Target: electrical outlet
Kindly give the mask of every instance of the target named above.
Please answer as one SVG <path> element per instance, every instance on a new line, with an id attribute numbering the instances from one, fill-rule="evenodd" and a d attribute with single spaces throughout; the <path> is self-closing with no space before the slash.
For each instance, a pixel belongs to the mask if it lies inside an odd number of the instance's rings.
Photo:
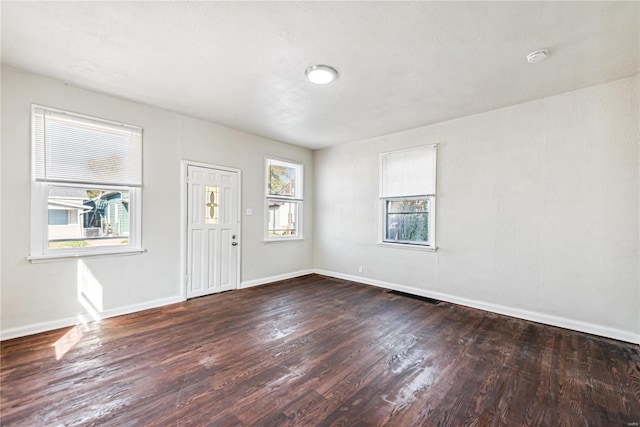
<path id="1" fill-rule="evenodd" d="M 363 268 L 362 266 L 358 266 L 358 273 L 363 273 Z"/>

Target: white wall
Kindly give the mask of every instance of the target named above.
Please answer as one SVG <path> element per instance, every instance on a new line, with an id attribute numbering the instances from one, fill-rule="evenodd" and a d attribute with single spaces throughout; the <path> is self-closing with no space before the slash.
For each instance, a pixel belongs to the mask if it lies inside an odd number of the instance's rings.
<path id="1" fill-rule="evenodd" d="M 253 208 L 254 216 L 242 216 L 242 282 L 251 285 L 269 278 L 315 268 L 370 283 L 393 286 L 450 300 L 633 341 L 640 336 L 639 218 L 640 176 L 638 76 L 508 108 L 315 152 L 251 135 L 200 120 L 70 86 L 60 82 L 4 67 L 2 71 L 1 188 L 1 332 L 3 338 L 70 324 L 85 311 L 75 296 L 79 285 L 101 295 L 103 316 L 179 300 L 181 292 L 180 267 L 180 159 L 186 159 L 239 168 L 243 170 L 242 209 Z M 145 131 L 143 215 L 143 243 L 148 252 L 141 255 L 34 264 L 28 263 L 30 223 L 30 103 L 35 103 L 143 126 Z M 439 142 L 437 234 L 439 250 L 433 253 L 376 246 L 378 227 L 378 152 Z M 305 163 L 305 241 L 263 243 L 264 158 L 266 154 Z"/>
<path id="2" fill-rule="evenodd" d="M 242 282 L 255 281 L 272 276 L 306 270 L 312 268 L 312 202 L 313 154 L 310 150 L 273 141 L 162 110 L 102 94 L 68 86 L 62 82 L 7 68 L 2 68 L 2 147 L 2 173 L 1 310 L 1 329 L 3 338 L 73 323 L 77 315 L 86 312 L 76 296 L 79 283 L 91 279 L 93 289 L 101 289 L 102 315 L 110 315 L 179 300 L 181 292 L 180 261 L 180 159 L 187 159 L 242 169 L 242 209 L 253 208 L 254 216 L 243 216 L 242 233 Z M 80 263 L 72 260 L 33 264 L 25 260 L 30 251 L 30 103 L 43 105 L 141 126 L 144 130 L 143 245 L 148 251 L 142 255 L 83 259 Z M 306 182 L 305 227 L 307 240 L 294 242 L 263 243 L 264 158 L 267 154 L 304 163 Z"/>
<path id="3" fill-rule="evenodd" d="M 365 282 L 396 287 L 457 302 L 638 342 L 640 335 L 639 222 L 639 92 L 637 76 L 606 84 L 418 129 L 324 149 L 315 153 L 315 194 L 314 267 L 341 277 L 359 277 Z M 378 153 L 386 151 L 439 142 L 438 157 L 437 253 L 378 246 Z M 357 266 L 363 266 L 363 274 L 357 274 Z"/>
<path id="4" fill-rule="evenodd" d="M 258 281 L 263 278 L 309 269 L 312 267 L 312 252 L 313 204 L 312 194 L 313 184 L 313 152 L 305 148 L 285 144 L 246 134 L 210 123 L 183 117 L 182 121 L 181 150 L 181 158 L 189 160 L 211 162 L 219 165 L 242 168 L 243 223 L 242 228 L 242 283 Z M 267 155 L 289 160 L 293 160 L 304 164 L 304 234 L 305 240 L 263 243 L 264 234 L 265 190 L 265 159 Z M 246 208 L 253 209 L 253 216 L 244 215 Z"/>

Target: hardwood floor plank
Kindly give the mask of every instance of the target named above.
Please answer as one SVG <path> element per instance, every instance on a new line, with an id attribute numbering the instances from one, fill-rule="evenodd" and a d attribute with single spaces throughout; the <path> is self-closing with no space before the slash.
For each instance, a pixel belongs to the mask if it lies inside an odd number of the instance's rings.
<path id="1" fill-rule="evenodd" d="M 336 426 L 340 425 L 437 426 L 543 426 L 554 425 L 627 426 L 640 422 L 640 352 L 638 346 L 489 313 L 444 302 L 437 305 L 388 293 L 382 289 L 313 274 L 268 285 L 202 297 L 182 303 L 0 343 L 0 421 L 3 426 L 209 426 Z"/>

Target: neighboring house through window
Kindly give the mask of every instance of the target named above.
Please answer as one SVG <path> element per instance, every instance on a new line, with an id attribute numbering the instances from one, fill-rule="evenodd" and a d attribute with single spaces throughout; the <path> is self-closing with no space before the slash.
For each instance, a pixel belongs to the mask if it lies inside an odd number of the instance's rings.
<path id="1" fill-rule="evenodd" d="M 265 241 L 298 239 L 303 238 L 302 223 L 303 201 L 303 164 L 272 158 L 266 158 L 266 192 Z"/>
<path id="2" fill-rule="evenodd" d="M 432 145 L 384 153 L 380 154 L 380 176 L 381 232 L 381 242 L 392 244 L 435 249 L 435 213 L 436 191 L 436 146 Z"/>
<path id="3" fill-rule="evenodd" d="M 141 251 L 141 236 L 142 128 L 39 106 L 32 106 L 32 218 L 31 259 Z"/>

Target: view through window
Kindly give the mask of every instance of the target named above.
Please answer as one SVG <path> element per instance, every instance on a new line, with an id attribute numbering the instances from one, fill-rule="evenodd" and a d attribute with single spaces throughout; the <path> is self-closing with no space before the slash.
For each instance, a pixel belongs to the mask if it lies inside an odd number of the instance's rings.
<path id="1" fill-rule="evenodd" d="M 79 255 L 140 248 L 140 208 L 142 177 L 142 128 L 40 106 L 32 106 L 33 169 L 32 240 L 31 258 L 45 257 L 49 255 Z"/>
<path id="2" fill-rule="evenodd" d="M 302 164 L 271 158 L 267 158 L 266 171 L 266 240 L 273 240 L 297 238 L 302 237 L 301 224 L 303 199 L 302 195 L 303 181 L 303 168 Z"/>

